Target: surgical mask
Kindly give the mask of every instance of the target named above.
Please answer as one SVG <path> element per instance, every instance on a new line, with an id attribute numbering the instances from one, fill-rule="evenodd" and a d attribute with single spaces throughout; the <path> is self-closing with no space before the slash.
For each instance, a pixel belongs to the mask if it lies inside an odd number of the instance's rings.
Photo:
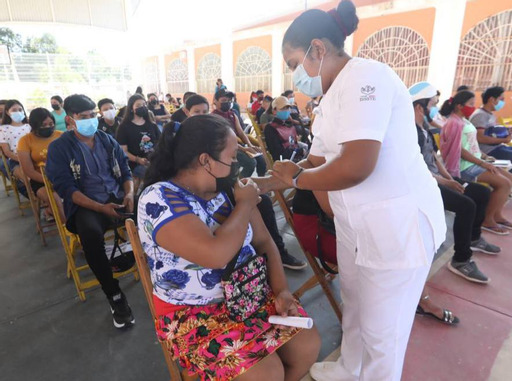
<path id="1" fill-rule="evenodd" d="M 53 133 L 55 129 L 54 125 L 53 127 L 44 128 L 40 128 L 37 133 L 38 136 L 43 138 L 47 138 L 51 136 Z"/>
<path id="2" fill-rule="evenodd" d="M 25 119 L 25 113 L 22 111 L 19 111 L 15 112 L 11 112 L 10 116 L 13 122 L 20 123 Z"/>
<path id="3" fill-rule="evenodd" d="M 503 100 L 499 100 L 499 101 L 495 106 L 495 111 L 499 111 L 500 110 L 505 106 L 505 102 Z"/>
<path id="4" fill-rule="evenodd" d="M 223 177 L 217 177 L 210 173 L 216 180 L 216 192 L 230 192 L 233 188 L 238 179 L 240 171 L 240 165 L 238 161 L 235 161 L 230 164 L 227 164 L 219 160 L 215 160 L 222 164 L 230 167 L 230 172 L 227 176 Z"/>
<path id="5" fill-rule="evenodd" d="M 463 114 L 466 118 L 467 119 L 469 119 L 471 115 L 472 115 L 476 108 L 475 107 L 467 106 L 463 106 L 462 110 L 461 110 Z"/>
<path id="6" fill-rule="evenodd" d="M 135 114 L 140 117 L 146 117 L 148 114 L 148 108 L 146 106 L 142 106 L 135 109 Z"/>
<path id="7" fill-rule="evenodd" d="M 86 137 L 90 137 L 94 135 L 96 133 L 98 126 L 98 120 L 95 116 L 94 118 L 79 120 L 75 120 L 76 127 L 79 134 Z"/>
<path id="8" fill-rule="evenodd" d="M 56 111 L 60 109 L 60 106 L 57 104 L 52 104 L 51 106 L 53 110 L 57 110 Z"/>
<path id="9" fill-rule="evenodd" d="M 296 98 L 293 97 L 289 98 L 289 102 L 290 104 L 294 104 L 295 103 L 295 99 Z"/>
<path id="10" fill-rule="evenodd" d="M 439 110 L 437 106 L 434 106 L 430 108 L 429 115 L 431 119 L 435 119 L 433 118 L 438 114 Z"/>
<path id="11" fill-rule="evenodd" d="M 276 112 L 276 117 L 284 121 L 288 120 L 289 116 L 290 118 L 291 111 L 289 110 L 281 110 Z"/>
<path id="12" fill-rule="evenodd" d="M 222 102 L 220 108 L 222 112 L 227 112 L 231 109 L 232 105 L 232 103 L 230 102 Z"/>
<path id="13" fill-rule="evenodd" d="M 303 65 L 308 54 L 311 48 L 311 44 L 307 51 L 303 61 L 295 70 L 293 74 L 293 81 L 295 85 L 302 93 L 311 98 L 323 95 L 322 83 L 320 74 L 323 62 L 323 56 L 320 63 L 318 75 L 314 77 L 310 77 L 306 71 Z"/>
<path id="14" fill-rule="evenodd" d="M 114 109 L 110 109 L 103 112 L 103 117 L 106 119 L 110 120 L 114 120 L 116 115 L 116 110 Z"/>

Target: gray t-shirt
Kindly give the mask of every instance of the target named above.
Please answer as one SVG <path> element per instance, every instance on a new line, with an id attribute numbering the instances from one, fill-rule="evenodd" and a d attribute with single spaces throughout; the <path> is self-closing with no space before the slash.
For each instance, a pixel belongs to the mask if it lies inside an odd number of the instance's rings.
<path id="1" fill-rule="evenodd" d="M 428 124 L 424 123 L 423 128 L 416 125 L 417 129 L 418 137 L 418 143 L 425 162 L 428 168 L 433 175 L 439 175 L 439 170 L 436 163 L 435 157 L 437 148 L 431 133 L 428 130 Z"/>
<path id="2" fill-rule="evenodd" d="M 472 114 L 469 120 L 477 129 L 479 128 L 488 129 L 489 127 L 493 127 L 497 125 L 497 121 L 495 116 L 493 113 L 489 112 L 482 108 L 479 108 Z M 488 154 L 500 144 L 493 145 L 484 144 L 479 144 L 481 151 Z"/>

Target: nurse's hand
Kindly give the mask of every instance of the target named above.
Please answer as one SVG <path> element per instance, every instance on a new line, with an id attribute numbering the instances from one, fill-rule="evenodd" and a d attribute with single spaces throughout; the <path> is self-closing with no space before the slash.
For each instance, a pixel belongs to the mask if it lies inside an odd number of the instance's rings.
<path id="1" fill-rule="evenodd" d="M 292 161 L 286 160 L 284 161 L 275 161 L 273 168 L 270 173 L 277 178 L 285 183 L 288 187 L 293 187 L 293 178 L 301 168 Z"/>

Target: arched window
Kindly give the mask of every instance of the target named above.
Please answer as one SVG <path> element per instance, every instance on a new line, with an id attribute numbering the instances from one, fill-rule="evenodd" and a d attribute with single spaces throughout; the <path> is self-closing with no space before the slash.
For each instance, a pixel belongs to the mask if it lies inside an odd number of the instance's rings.
<path id="1" fill-rule="evenodd" d="M 298 93 L 298 88 L 294 85 L 293 80 L 293 73 L 284 62 L 283 71 L 283 92 L 287 90 L 293 90 Z"/>
<path id="2" fill-rule="evenodd" d="M 215 90 L 216 80 L 221 77 L 221 59 L 219 55 L 212 53 L 208 53 L 200 60 L 198 64 L 197 75 L 197 91 L 200 93 L 213 93 Z"/>
<path id="3" fill-rule="evenodd" d="M 171 94 L 178 93 L 180 94 L 188 91 L 189 89 L 188 67 L 186 62 L 181 59 L 175 59 L 169 63 L 167 70 L 167 80 L 168 90 Z"/>
<path id="4" fill-rule="evenodd" d="M 376 60 L 388 64 L 400 77 L 408 87 L 417 82 L 427 80 L 429 61 L 429 51 L 427 43 L 422 36 L 412 29 L 406 27 L 396 26 L 381 29 L 366 39 L 357 52 L 357 56 Z"/>
<path id="5" fill-rule="evenodd" d="M 154 92 L 158 93 L 160 89 L 159 90 L 159 85 L 158 64 L 156 60 L 155 61 L 146 63 L 144 67 L 145 81 L 144 91 L 147 93 Z"/>
<path id="6" fill-rule="evenodd" d="M 512 90 L 512 9 L 487 18 L 472 28 L 462 39 L 459 51 L 456 75 L 454 85 L 454 89 L 461 85 L 467 85 L 473 90 L 481 91 L 488 87 L 495 85 L 499 85 L 508 90 Z"/>
<path id="7" fill-rule="evenodd" d="M 251 46 L 242 52 L 238 58 L 235 71 L 235 88 L 237 92 L 250 92 L 260 89 L 266 92 L 271 92 L 272 74 L 272 63 L 270 55 L 262 48 L 255 46 Z"/>

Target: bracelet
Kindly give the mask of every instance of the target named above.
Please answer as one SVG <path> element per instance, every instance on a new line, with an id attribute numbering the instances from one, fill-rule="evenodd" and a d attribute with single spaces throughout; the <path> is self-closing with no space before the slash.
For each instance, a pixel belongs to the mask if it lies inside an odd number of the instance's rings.
<path id="1" fill-rule="evenodd" d="M 303 173 L 304 169 L 305 168 L 300 168 L 298 172 L 292 177 L 292 183 L 294 188 L 298 188 L 297 182 L 300 175 Z"/>

